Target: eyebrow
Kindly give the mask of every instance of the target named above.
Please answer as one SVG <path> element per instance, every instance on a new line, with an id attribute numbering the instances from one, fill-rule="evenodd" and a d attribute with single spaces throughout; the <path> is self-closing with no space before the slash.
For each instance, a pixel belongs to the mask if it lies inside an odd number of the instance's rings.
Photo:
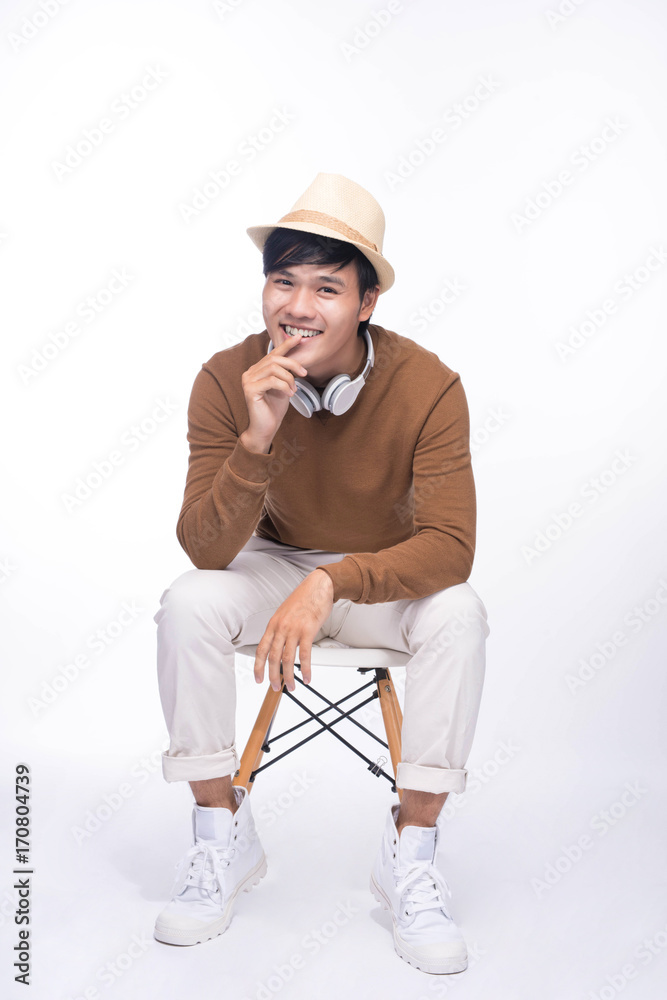
<path id="1" fill-rule="evenodd" d="M 331 275 L 315 275 L 315 281 L 322 282 L 329 284 L 336 284 L 344 288 L 348 287 L 346 284 L 341 278 Z M 294 277 L 293 272 L 288 269 L 276 269 L 274 273 L 277 273 L 289 277 Z"/>

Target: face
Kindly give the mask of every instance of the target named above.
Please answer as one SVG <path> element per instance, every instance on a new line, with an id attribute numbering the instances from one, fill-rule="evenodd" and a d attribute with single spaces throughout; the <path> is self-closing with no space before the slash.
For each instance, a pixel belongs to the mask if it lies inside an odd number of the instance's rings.
<path id="1" fill-rule="evenodd" d="M 363 304 L 359 301 L 357 269 L 353 262 L 336 271 L 335 266 L 314 264 L 294 265 L 271 272 L 267 275 L 262 298 L 263 315 L 267 330 L 275 348 L 289 337 L 288 328 L 294 327 L 310 332 L 319 331 L 315 336 L 303 338 L 290 352 L 308 371 L 307 380 L 314 384 L 322 384 L 338 373 L 352 374 L 366 354 L 366 343 L 356 336 L 358 324 L 370 317 L 379 294 L 379 287 L 365 293 Z"/>

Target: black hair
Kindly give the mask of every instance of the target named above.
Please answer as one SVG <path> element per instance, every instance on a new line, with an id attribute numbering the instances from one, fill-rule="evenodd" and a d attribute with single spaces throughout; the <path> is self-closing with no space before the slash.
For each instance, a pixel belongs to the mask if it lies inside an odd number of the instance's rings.
<path id="1" fill-rule="evenodd" d="M 372 290 L 379 282 L 377 273 L 370 261 L 359 249 L 349 242 L 313 233 L 276 227 L 269 235 L 263 249 L 263 273 L 265 277 L 271 272 L 283 267 L 296 266 L 304 264 L 338 265 L 335 271 L 355 262 L 358 280 L 360 306 L 367 290 Z M 357 336 L 363 336 L 371 317 L 358 324 Z"/>

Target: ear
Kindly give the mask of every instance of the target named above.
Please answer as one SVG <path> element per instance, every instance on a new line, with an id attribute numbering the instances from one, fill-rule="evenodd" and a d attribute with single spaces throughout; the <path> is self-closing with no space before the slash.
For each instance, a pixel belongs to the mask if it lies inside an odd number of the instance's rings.
<path id="1" fill-rule="evenodd" d="M 374 309 L 381 290 L 378 284 L 372 289 L 368 289 L 365 293 L 358 317 L 360 321 L 368 319 L 371 315 Z"/>

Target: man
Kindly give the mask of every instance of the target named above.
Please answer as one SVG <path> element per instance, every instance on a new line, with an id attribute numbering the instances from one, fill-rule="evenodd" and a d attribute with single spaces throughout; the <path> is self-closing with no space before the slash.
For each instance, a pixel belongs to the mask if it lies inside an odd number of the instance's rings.
<path id="1" fill-rule="evenodd" d="M 311 682 L 311 645 L 328 635 L 349 646 L 394 648 L 412 654 L 406 668 L 402 754 L 396 777 L 403 801 L 390 807 L 371 878 L 371 891 L 393 917 L 395 950 L 404 960 L 429 973 L 461 972 L 467 966 L 466 945 L 445 903 L 450 891 L 435 863 L 437 819 L 449 791 L 463 792 L 484 677 L 488 614 L 468 582 L 475 549 L 476 501 L 470 454 L 468 408 L 460 378 L 435 355 L 404 336 L 368 323 L 379 295 L 392 285 L 395 273 L 382 254 L 385 220 L 379 204 L 363 187 L 339 175 L 321 173 L 280 222 L 247 230 L 263 253 L 265 330 L 211 357 L 196 377 L 188 409 L 190 458 L 177 536 L 196 568 L 183 573 L 163 594 L 157 614 L 159 690 L 171 741 L 162 761 L 166 781 L 189 781 L 193 794 L 193 844 L 181 863 L 173 898 L 156 919 L 155 938 L 180 946 L 205 941 L 228 929 L 236 895 L 260 882 L 267 863 L 256 832 L 246 789 L 231 783 L 240 761 L 235 744 L 235 647 L 258 643 L 253 676 L 294 690 L 294 664 L 297 648 L 304 682 Z"/>

